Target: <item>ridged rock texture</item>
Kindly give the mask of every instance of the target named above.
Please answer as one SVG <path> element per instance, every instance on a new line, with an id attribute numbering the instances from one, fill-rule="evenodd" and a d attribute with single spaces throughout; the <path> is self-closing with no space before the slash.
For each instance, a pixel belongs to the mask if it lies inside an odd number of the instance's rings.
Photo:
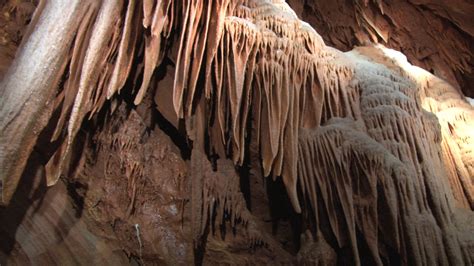
<path id="1" fill-rule="evenodd" d="M 387 1 L 377 0 L 337 0 L 333 1 L 315 0 L 287 0 L 288 4 L 292 7 L 300 18 L 312 25 L 323 38 L 326 44 L 344 51 L 350 51 L 355 45 L 360 46 L 371 42 L 380 43 L 390 48 L 403 52 L 412 64 L 419 66 L 444 79 L 467 96 L 474 97 L 474 22 L 473 18 L 474 10 L 474 3 L 469 0 L 454 0 L 450 1 L 432 0 Z"/>
<path id="2" fill-rule="evenodd" d="M 29 197 L 20 203 L 15 199 L 26 193 L 21 186 L 35 175 L 45 185 L 67 186 L 75 201 L 67 204 L 82 211 L 63 226 L 70 229 L 76 221 L 81 224 L 62 246 L 71 262 L 86 263 L 103 261 L 177 264 L 267 264 L 271 263 L 317 265 L 473 265 L 474 258 L 474 108 L 464 97 L 454 71 L 443 76 L 455 86 L 408 62 L 404 55 L 378 44 L 372 44 L 345 52 L 327 46 L 315 29 L 301 20 L 284 0 L 202 0 L 196 1 L 154 0 L 78 0 L 70 1 L 52 0 L 39 3 L 30 26 L 30 32 L 0 84 L 0 151 L 2 203 L 1 218 L 8 219 L 14 205 L 34 206 L 36 199 Z M 29 262 L 62 263 L 69 261 L 47 247 L 42 253 L 28 247 L 18 232 L 12 232 L 26 214 L 22 223 L 37 223 L 33 211 L 27 211 L 2 230 L 11 243 L 3 248 L 2 260 L 21 263 L 15 252 Z M 457 70 L 468 70 L 468 60 L 472 60 L 471 44 L 455 43 L 459 52 L 449 61 L 441 61 Z M 276 239 L 279 215 L 284 208 L 287 212 L 293 237 L 286 246 Z M 362 10 L 369 4 L 356 2 L 357 19 L 370 26 L 374 41 L 389 38 Z M 87 246 L 87 241 L 108 243 L 94 260 L 90 250 L 73 251 L 71 243 Z M 56 217 L 59 209 L 72 218 L 70 207 L 56 206 L 47 191 L 45 217 Z M 258 199 L 270 209 L 270 215 L 259 213 Z M 389 13 L 392 9 L 381 1 L 373 1 L 379 9 Z M 273 224 L 271 233 L 265 224 L 269 218 Z M 37 174 L 31 172 L 32 164 L 39 169 Z M 80 235 L 91 234 L 97 241 Z"/>

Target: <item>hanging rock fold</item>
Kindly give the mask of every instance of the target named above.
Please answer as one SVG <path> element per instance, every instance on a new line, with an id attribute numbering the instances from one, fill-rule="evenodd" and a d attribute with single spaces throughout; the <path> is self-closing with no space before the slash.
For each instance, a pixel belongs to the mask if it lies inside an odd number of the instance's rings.
<path id="1" fill-rule="evenodd" d="M 321 246 L 331 254 L 343 254 L 360 266 L 362 256 L 377 265 L 390 263 L 395 253 L 403 264 L 428 265 L 468 265 L 473 263 L 473 239 L 466 239 L 461 235 L 467 231 L 456 220 L 457 212 L 470 212 L 474 207 L 474 109 L 456 89 L 424 70 L 412 66 L 400 55 L 381 46 L 366 47 L 343 53 L 326 45 L 314 29 L 300 19 L 283 0 L 209 0 L 195 1 L 105 0 L 100 3 L 90 4 L 68 44 L 72 55 L 67 60 L 65 81 L 57 84 L 55 107 L 60 110 L 57 126 L 52 139 L 62 143 L 46 166 L 48 185 L 53 185 L 68 167 L 74 141 L 84 121 L 97 115 L 106 105 L 113 113 L 113 100 L 126 90 L 133 95 L 135 105 L 141 104 L 150 89 L 157 90 L 156 96 L 165 94 L 176 114 L 178 129 L 189 135 L 200 161 L 218 157 L 218 169 L 234 170 L 244 164 L 249 135 L 252 128 L 264 176 L 282 180 L 294 210 L 305 215 L 312 230 L 308 246 Z M 231 224 L 246 223 L 248 213 L 238 187 L 236 176 L 213 175 L 210 165 L 194 188 L 199 205 L 193 214 L 194 239 L 201 237 L 209 224 L 223 223 L 224 212 L 232 213 Z M 20 175 L 6 176 L 14 166 L 2 155 L 2 190 L 13 194 Z M 135 198 L 134 180 L 141 177 L 142 171 L 138 163 L 124 165 L 129 180 L 130 198 Z M 174 69 L 174 74 L 167 73 L 162 82 L 156 80 L 158 69 Z M 113 143 L 119 149 L 127 149 L 127 143 Z M 164 102 L 159 99 L 154 101 L 159 111 Z M 2 105 L 2 114 L 11 111 Z M 131 200 L 129 213 L 134 208 Z M 9 89 L 5 81 L 1 86 Z"/>

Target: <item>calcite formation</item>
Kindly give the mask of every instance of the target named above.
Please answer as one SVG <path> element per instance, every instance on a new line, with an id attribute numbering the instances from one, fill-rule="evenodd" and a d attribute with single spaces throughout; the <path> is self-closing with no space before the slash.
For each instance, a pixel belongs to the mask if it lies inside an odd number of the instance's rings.
<path id="1" fill-rule="evenodd" d="M 69 51 L 69 55 L 47 61 L 57 70 L 57 84 L 43 84 L 45 94 L 54 95 L 54 99 L 24 97 L 13 88 L 22 82 L 14 72 L 21 68 L 22 56 L 34 48 L 27 46 L 1 84 L 1 128 L 2 199 L 5 204 L 10 201 L 26 163 L 15 160 L 28 158 L 37 135 L 13 134 L 24 127 L 43 129 L 48 123 L 25 117 L 24 112 L 34 111 L 50 118 L 55 112 L 51 142 L 60 143 L 46 166 L 46 182 L 52 186 L 77 160 L 74 147 L 78 131 L 88 129 L 83 125 L 103 112 L 114 113 L 128 95 L 139 108 L 145 104 L 159 110 L 168 109 L 161 115 L 192 143 L 191 170 L 192 237 L 195 250 L 204 249 L 209 228 L 230 222 L 230 227 L 243 226 L 252 245 L 268 246 L 271 241 L 259 234 L 250 221 L 254 219 L 246 206 L 235 169 L 243 167 L 250 154 L 256 155 L 264 177 L 282 180 L 294 211 L 303 215 L 306 232 L 298 260 L 302 263 L 406 264 L 425 265 L 470 265 L 474 262 L 472 228 L 459 221 L 458 216 L 471 215 L 474 204 L 474 109 L 457 90 L 444 81 L 421 69 L 411 66 L 402 55 L 381 46 L 362 47 L 346 53 L 327 46 L 313 28 L 299 19 L 283 0 L 215 0 L 199 1 L 106 0 L 81 2 L 81 7 L 70 5 L 69 36 L 55 53 Z M 126 177 L 129 203 L 124 217 L 133 213 L 139 180 L 147 176 L 146 158 L 140 156 L 140 123 L 130 132 L 109 130 L 111 149 L 121 154 L 120 165 Z M 53 15 L 41 16 L 37 25 L 50 25 L 60 1 L 49 1 L 42 12 Z M 19 98 L 27 108 L 16 109 L 3 102 Z M 29 37 L 34 41 L 38 34 L 48 34 L 38 30 Z M 146 101 L 147 95 L 156 93 L 153 102 Z M 51 34 L 65 33 L 59 29 Z M 13 155 L 21 149 L 21 156 Z"/>
<path id="2" fill-rule="evenodd" d="M 410 81 L 410 74 L 397 72 L 363 57 L 374 54 L 390 60 L 384 53 L 385 48 L 354 50 L 346 55 L 356 62 L 354 77 L 357 82 L 352 89 L 345 92 L 356 96 L 355 104 L 349 106 L 357 116 L 334 117 L 320 127 L 303 131 L 300 135 L 299 145 L 299 175 L 303 191 L 312 209 L 316 230 L 335 243 L 358 261 L 361 256 L 369 264 L 390 264 L 390 254 L 399 254 L 400 264 L 460 264 L 470 260 L 468 247 L 464 246 L 455 232 L 455 203 L 448 181 L 462 182 L 464 174 L 449 173 L 444 170 L 458 167 L 450 160 L 445 160 L 441 141 L 450 141 L 451 135 L 441 134 L 437 118 L 432 114 L 422 109 L 422 102 L 418 94 L 424 89 L 417 84 L 418 79 Z M 470 196 L 473 187 L 467 181 L 467 195 L 459 196 L 466 201 Z M 461 163 L 462 170 L 470 164 Z M 442 235 L 453 235 L 449 240 Z M 445 88 L 433 87 L 431 91 Z M 460 120 L 465 121 L 460 113 Z M 366 252 L 363 257 L 359 252 Z M 361 246 L 368 250 L 362 251 Z"/>
<path id="3" fill-rule="evenodd" d="M 369 43 L 380 43 L 392 49 L 402 51 L 412 64 L 419 66 L 444 79 L 467 96 L 474 97 L 472 74 L 474 74 L 474 23 L 472 17 L 474 13 L 474 3 L 469 0 L 455 0 L 447 2 L 440 0 L 412 0 L 400 2 L 369 0 L 337 0 L 328 2 L 323 0 L 287 0 L 288 4 L 292 7 L 300 18 L 313 26 L 324 39 L 327 45 L 332 46 L 343 51 L 349 51 L 355 46 L 365 45 Z"/>

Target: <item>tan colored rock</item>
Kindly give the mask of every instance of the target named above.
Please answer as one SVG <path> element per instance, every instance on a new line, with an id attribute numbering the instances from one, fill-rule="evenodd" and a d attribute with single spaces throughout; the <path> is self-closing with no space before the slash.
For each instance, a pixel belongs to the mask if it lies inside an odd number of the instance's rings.
<path id="1" fill-rule="evenodd" d="M 47 108 L 58 110 L 57 130 L 50 138 L 61 143 L 46 165 L 47 184 L 53 185 L 60 175 L 78 171 L 89 185 L 91 193 L 85 204 L 99 223 L 112 223 L 125 251 L 142 261 L 170 263 L 232 262 L 249 263 L 248 250 L 256 247 L 266 258 L 260 262 L 291 262 L 292 258 L 266 232 L 247 207 L 237 169 L 245 166 L 249 156 L 259 161 L 248 164 L 265 177 L 283 183 L 296 216 L 301 213 L 303 231 L 310 230 L 313 240 L 308 235 L 296 261 L 303 263 L 453 265 L 472 264 L 472 225 L 464 223 L 464 217 L 472 217 L 473 195 L 473 109 L 458 90 L 427 72 L 411 65 L 399 54 L 382 46 L 367 46 L 345 53 L 325 45 L 320 35 L 308 24 L 300 20 L 289 6 L 282 0 L 202 1 L 128 1 L 109 0 L 90 5 L 71 34 L 77 37 L 61 44 L 72 51 L 71 59 L 64 62 L 69 73 L 57 89 L 55 104 Z M 186 168 L 176 149 L 155 126 L 151 114 L 156 108 L 174 128 L 172 133 L 182 134 L 179 145 L 192 146 L 189 177 L 178 169 Z M 9 152 L 21 151 L 24 160 L 13 164 L 9 156 L 0 157 L 4 173 L 18 173 L 2 176 L 2 189 L 12 194 L 33 144 L 12 146 Z M 73 168 L 77 132 L 98 129 L 99 133 L 85 143 L 100 145 L 88 153 L 85 171 Z M 388 32 L 364 12 L 363 21 L 371 30 L 372 38 L 388 39 Z M 215 239 L 216 227 L 234 232 L 230 239 Z M 32 79 L 31 87 L 51 93 L 51 86 L 41 87 L 41 80 Z M 17 141 L 19 137 L 7 131 L 7 123 L 1 129 L 10 140 Z M 15 103 L 9 103 L 0 110 L 9 117 Z M 382 1 L 374 1 L 381 11 L 387 12 Z M 3 93 L 13 93 L 13 86 L 4 86 Z M 170 175 L 162 176 L 165 170 L 172 166 Z M 186 214 L 185 200 L 192 202 Z M 12 73 L 8 80 L 20 82 Z M 21 59 L 15 67 L 22 71 Z M 183 231 L 175 228 L 180 220 Z M 55 76 L 65 73 L 62 68 Z M 37 101 L 35 107 L 43 109 Z"/>

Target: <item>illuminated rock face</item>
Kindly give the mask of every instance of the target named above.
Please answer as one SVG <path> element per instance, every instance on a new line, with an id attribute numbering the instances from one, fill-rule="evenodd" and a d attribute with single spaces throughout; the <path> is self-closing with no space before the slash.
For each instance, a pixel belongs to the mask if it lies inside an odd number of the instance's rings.
<path id="1" fill-rule="evenodd" d="M 58 70 L 50 76 L 63 77 L 58 88 L 33 76 L 30 81 L 45 85 L 35 88 L 56 98 L 31 101 L 16 86 L 27 81 L 16 78 L 33 46 L 26 45 L 1 85 L 2 100 L 1 145 L 12 145 L 1 154 L 3 202 L 10 202 L 22 174 L 28 157 L 35 143 L 45 139 L 54 143 L 44 167 L 47 184 L 54 185 L 62 174 L 87 185 L 90 191 L 84 196 L 90 223 L 111 224 L 117 239 L 110 240 L 141 261 L 170 263 L 252 261 L 251 249 L 260 254 L 259 263 L 290 262 L 318 264 L 473 264 L 473 225 L 466 222 L 474 207 L 474 138 L 474 109 L 456 89 L 424 70 L 411 66 L 402 55 L 381 46 L 360 47 L 346 54 L 327 46 L 315 30 L 300 20 L 284 1 L 251 0 L 237 1 L 127 1 L 107 0 L 100 3 L 92 1 L 69 7 L 71 35 L 48 60 Z M 269 178 L 269 183 L 282 182 L 284 189 L 279 191 L 291 205 L 292 217 L 300 217 L 295 235 L 305 231 L 298 256 L 292 256 L 266 231 L 260 215 L 249 210 L 249 196 L 242 192 L 245 167 L 251 179 Z M 46 5 L 37 25 L 51 25 L 61 1 L 52 1 Z M 191 156 L 180 158 L 177 150 L 157 127 L 159 125 L 184 150 L 190 149 Z M 41 136 L 15 133 L 23 125 L 45 131 Z M 33 111 L 43 114 L 49 119 L 38 121 L 24 117 Z M 12 99 L 25 100 L 17 105 L 3 103 Z M 169 172 L 169 178 L 161 175 L 157 168 Z M 32 31 L 31 41 L 41 32 Z M 173 249 L 169 241 L 176 242 L 179 248 Z M 276 204 L 270 196 L 268 204 Z"/>
<path id="2" fill-rule="evenodd" d="M 380 47 L 357 48 L 346 55 L 355 62 L 354 87 L 348 87 L 341 99 L 348 98 L 356 99 L 347 106 L 354 115 L 349 114 L 339 118 L 334 117 L 316 129 L 304 130 L 299 139 L 299 171 L 300 183 L 313 212 L 317 230 L 326 240 L 331 239 L 340 247 L 346 247 L 353 257 L 363 259 L 365 263 L 389 263 L 391 254 L 398 254 L 401 264 L 462 264 L 472 259 L 468 256 L 461 259 L 469 248 L 459 240 L 447 239 L 446 235 L 456 231 L 455 205 L 470 209 L 472 205 L 472 174 L 468 172 L 472 161 L 472 139 L 464 138 L 458 145 L 453 134 L 442 129 L 452 123 L 459 124 L 458 130 L 462 132 L 467 128 L 473 111 L 452 87 L 423 70 L 410 66 L 404 58 L 392 57 L 393 51 Z M 438 121 L 437 117 L 422 108 L 428 108 L 438 114 L 442 99 L 448 112 L 456 113 L 451 115 L 450 119 Z M 459 163 L 451 159 L 452 150 L 467 149 L 457 153 Z M 454 193 L 459 202 L 454 201 L 453 194 L 459 184 L 465 189 Z M 453 148 L 449 148 L 441 143 L 452 143 Z M 426 247 L 434 253 L 425 252 Z M 454 104 L 456 109 L 449 106 Z"/>
<path id="3" fill-rule="evenodd" d="M 323 38 L 326 44 L 344 51 L 349 51 L 355 46 L 362 46 L 368 43 L 379 43 L 395 50 L 402 51 L 412 64 L 419 66 L 444 79 L 467 96 L 474 97 L 473 81 L 474 67 L 474 23 L 471 18 L 474 11 L 474 4 L 468 0 L 454 0 L 449 2 L 437 0 L 412 0 L 401 2 L 397 2 L 374 0 L 337 0 L 328 2 L 323 0 L 287 0 L 288 4 L 292 7 L 300 18 L 312 25 Z"/>

